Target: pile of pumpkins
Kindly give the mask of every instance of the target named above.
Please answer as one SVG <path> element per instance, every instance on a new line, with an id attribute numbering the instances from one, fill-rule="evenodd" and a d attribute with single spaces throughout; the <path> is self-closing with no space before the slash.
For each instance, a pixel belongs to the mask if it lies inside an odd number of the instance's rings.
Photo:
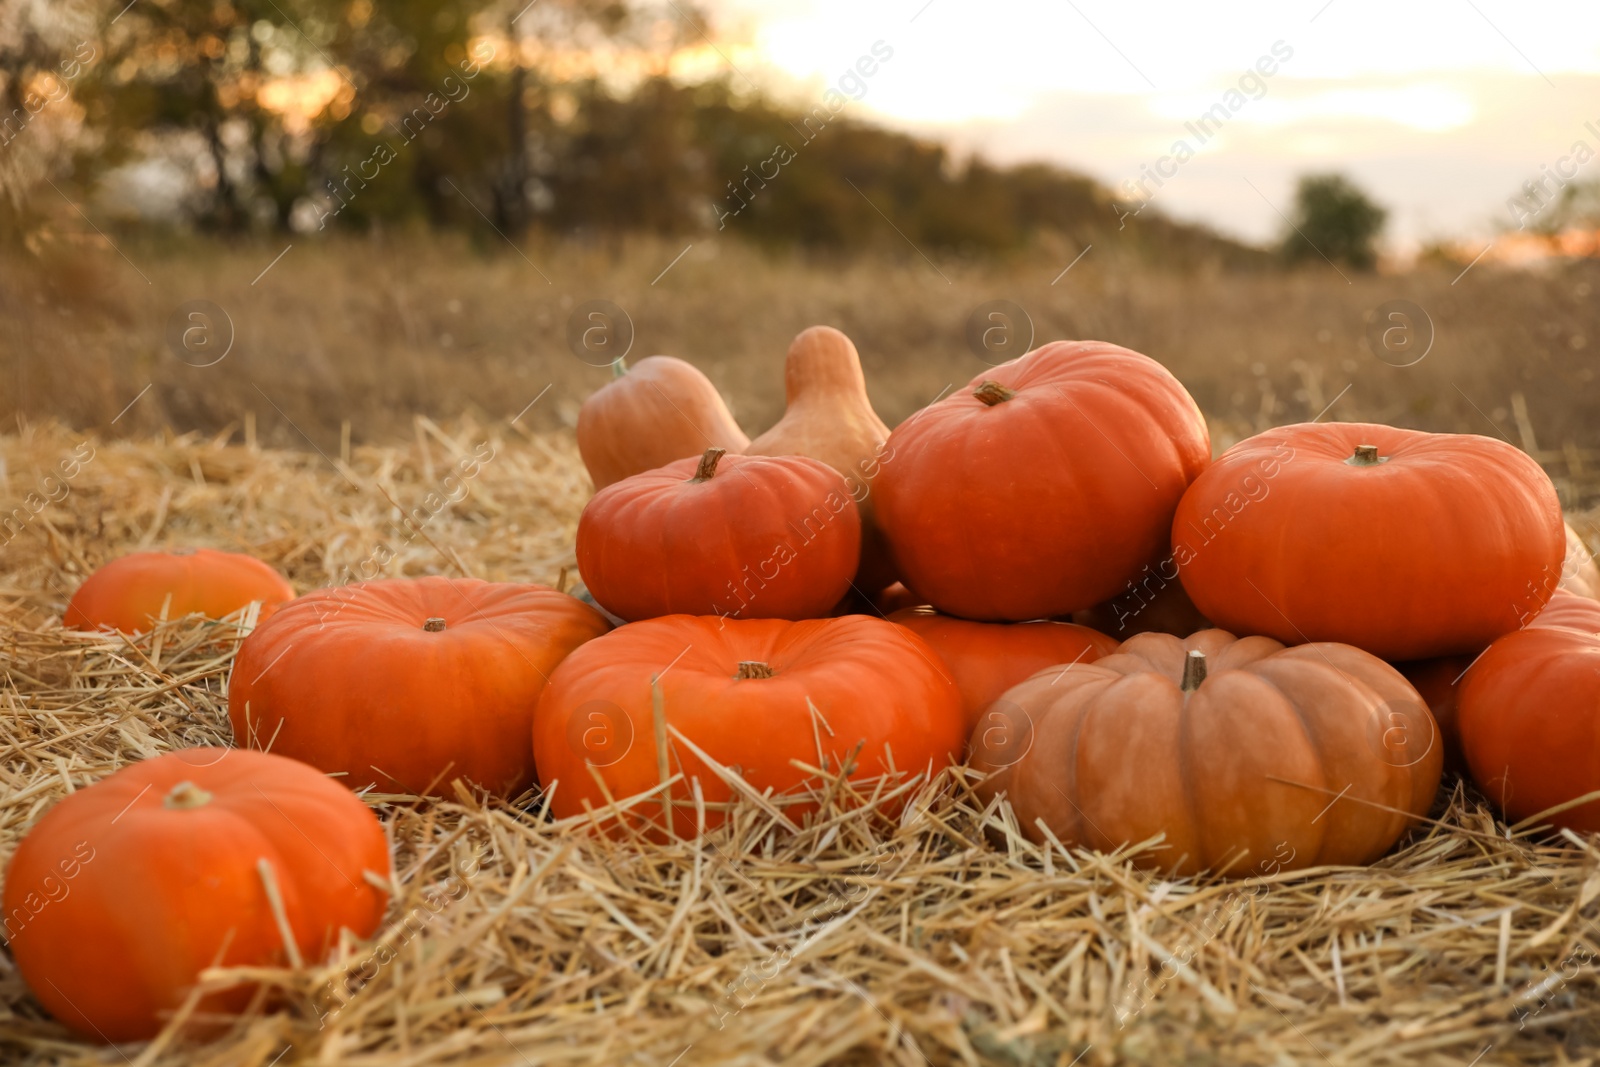
<path id="1" fill-rule="evenodd" d="M 1250 875 L 1379 859 L 1430 808 L 1447 761 L 1466 771 L 1506 815 L 1594 832 L 1600 825 L 1600 578 L 1564 521 L 1552 483 L 1534 460 L 1499 440 L 1359 424 L 1304 424 L 1271 429 L 1212 458 L 1206 420 L 1183 386 L 1155 360 L 1106 342 L 1053 342 L 979 376 L 889 430 L 870 407 L 856 347 L 837 329 L 812 327 L 787 352 L 785 416 L 754 441 L 744 436 L 710 381 L 685 361 L 658 355 L 624 366 L 582 406 L 576 436 L 596 490 L 576 531 L 581 597 L 538 585 L 430 578 L 367 581 L 297 597 L 258 560 L 206 550 L 125 556 L 86 579 L 67 608 L 66 625 L 131 631 L 194 611 L 215 617 L 257 601 L 261 620 L 239 647 L 227 693 L 237 749 L 190 749 L 136 764 L 67 797 L 41 818 L 10 860 L 3 896 L 12 951 L 38 999 L 72 1028 L 107 1041 L 150 1036 L 174 1010 L 238 1011 L 251 991 L 190 996 L 203 968 L 321 959 L 343 931 L 370 937 L 394 888 L 382 827 L 356 793 L 447 794 L 456 780 L 510 799 L 536 785 L 556 818 L 591 814 L 602 832 L 685 837 L 719 824 L 730 801 L 751 796 L 780 824 L 799 825 L 816 806 L 793 798 L 840 774 L 892 816 L 908 780 L 963 761 L 976 770 L 979 801 L 1008 800 L 1019 832 L 1036 842 L 1109 851 L 1161 837 L 1132 860 L 1174 874 Z"/>

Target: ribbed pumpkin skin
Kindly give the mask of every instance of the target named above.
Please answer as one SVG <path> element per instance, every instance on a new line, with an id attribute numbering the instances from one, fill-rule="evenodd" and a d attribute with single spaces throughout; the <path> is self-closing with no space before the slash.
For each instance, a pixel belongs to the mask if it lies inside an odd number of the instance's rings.
<path id="1" fill-rule="evenodd" d="M 993 773 L 980 795 L 1008 794 L 1022 832 L 1042 844 L 1046 839 L 1035 823 L 1041 819 L 1063 844 L 1107 851 L 1165 833 L 1167 848 L 1136 857 L 1142 866 L 1188 875 L 1207 869 L 1235 875 L 1261 873 L 1260 864 L 1274 859 L 1280 869 L 1372 862 L 1392 847 L 1413 819 L 1377 805 L 1420 816 L 1429 809 L 1440 779 L 1441 759 L 1436 728 L 1420 697 L 1391 666 L 1353 647 L 1325 642 L 1286 649 L 1267 637 L 1242 638 L 1210 629 L 1184 639 L 1150 632 L 1125 641 L 1117 653 L 1064 674 L 1050 668 L 1014 687 L 984 714 L 972 736 L 970 765 Z M 1178 687 L 1188 650 L 1205 653 L 1210 674 L 1188 695 Z"/>
<path id="2" fill-rule="evenodd" d="M 717 459 L 711 477 L 700 479 L 701 460 L 684 460 L 623 480 L 596 494 L 584 508 L 577 529 L 576 556 L 582 580 L 596 602 L 618 617 L 631 621 L 675 614 L 798 619 L 825 616 L 850 589 L 860 553 L 861 520 L 842 477 L 825 463 L 803 456 L 749 456 L 729 454 Z"/>
<path id="3" fill-rule="evenodd" d="M 625 478 L 687 457 L 698 456 L 711 446 L 741 453 L 749 443 L 711 381 L 694 366 L 673 356 L 657 356 L 644 357 L 590 396 L 580 407 L 576 430 L 580 455 L 597 491 Z"/>
<path id="4" fill-rule="evenodd" d="M 1462 744 L 1473 778 L 1488 798 L 1502 808 L 1508 823 L 1519 822 L 1557 805 L 1600 789 L 1600 635 L 1566 626 L 1533 626 L 1497 639 L 1473 665 L 1459 685 L 1459 721 Z M 1600 831 L 1600 800 L 1550 815 L 1547 821 L 1585 834 Z"/>
<path id="5" fill-rule="evenodd" d="M 902 579 L 943 613 L 979 620 L 1025 620 L 1067 615 L 1118 594 L 1164 548 L 1179 496 L 1211 459 L 1206 421 L 1181 384 L 1157 362 L 1137 353 L 1103 342 L 1055 342 L 990 371 L 909 418 L 894 430 L 876 487 L 878 512 Z M 987 379 L 1015 393 L 991 407 L 976 395 Z"/>
<path id="6" fill-rule="evenodd" d="M 5 870 L 4 905 L 10 949 L 30 989 L 52 1015 L 89 1040 L 119 1042 L 152 1038 L 184 1001 L 203 970 L 213 966 L 287 966 L 287 954 L 257 864 L 268 861 L 301 957 L 311 965 L 321 961 L 346 927 L 359 939 L 372 936 L 386 909 L 387 895 L 368 881 L 364 871 L 386 880 L 392 875 L 387 840 L 377 817 L 348 790 L 304 764 L 274 755 L 220 748 L 196 748 L 138 762 L 60 800 L 24 837 Z M 240 1013 L 257 990 L 241 986 L 203 998 L 198 1013 Z M 168 807 L 168 796 L 184 781 L 212 794 L 209 801 L 188 810 Z"/>
<path id="7" fill-rule="evenodd" d="M 583 813 L 585 802 L 598 809 L 610 803 L 594 779 L 597 774 L 617 800 L 652 789 L 660 783 L 651 681 L 660 678 L 665 722 L 723 766 L 736 766 L 754 789 L 788 793 L 816 780 L 790 762 L 794 759 L 815 768 L 823 757 L 834 775 L 860 743 L 853 779 L 881 777 L 892 768 L 908 773 L 936 772 L 959 759 L 965 738 L 959 693 L 938 656 L 915 634 L 883 620 L 859 615 L 797 622 L 673 616 L 632 623 L 578 650 L 555 672 L 540 701 L 532 730 L 540 781 L 555 792 L 550 806 L 557 818 Z M 686 775 L 674 789 L 676 831 L 693 836 L 696 824 L 691 779 L 698 779 L 705 802 L 731 800 L 731 788 L 684 743 L 669 731 L 669 773 Z M 620 737 L 619 749 L 593 761 L 580 740 L 591 721 L 611 739 Z M 740 662 L 761 662 L 774 670 L 769 678 L 737 678 Z M 652 800 L 639 809 L 639 819 L 661 821 L 661 806 Z M 797 824 L 810 805 L 784 808 Z M 705 825 L 720 825 L 723 813 L 710 809 Z"/>
<path id="8" fill-rule="evenodd" d="M 1179 505 L 1171 534 L 1180 577 L 1196 607 L 1219 628 L 1270 636 L 1283 642 L 1330 641 L 1352 644 L 1387 659 L 1404 660 L 1475 652 L 1537 615 L 1558 584 L 1565 547 L 1560 506 L 1550 479 L 1532 459 L 1504 442 L 1474 435 L 1432 434 L 1372 424 L 1305 424 L 1275 428 L 1234 446 L 1197 479 Z M 1358 445 L 1376 445 L 1382 462 L 1364 467 L 1349 463 Z"/>
<path id="9" fill-rule="evenodd" d="M 106 627 L 128 633 L 144 632 L 161 613 L 164 601 L 171 595 L 166 617 L 176 619 L 195 612 L 214 619 L 226 616 L 254 601 L 262 602 L 260 617 L 265 618 L 279 605 L 294 598 L 294 591 L 278 572 L 264 562 L 244 554 L 205 549 L 138 552 L 110 561 L 93 572 L 75 591 L 64 614 L 63 624 L 69 628 L 92 630 Z"/>
<path id="10" fill-rule="evenodd" d="M 534 762 L 527 740 L 533 709 L 549 675 L 573 649 L 611 628 L 598 612 L 575 598 L 543 586 L 427 577 L 373 581 L 314 591 L 282 609 L 242 642 L 229 683 L 229 713 L 237 746 L 266 748 L 342 776 L 336 780 L 354 790 L 374 783 L 380 791 L 448 794 L 458 776 L 500 795 L 515 796 L 534 782 Z M 424 627 L 431 618 L 444 619 L 445 629 L 432 633 Z"/>
<path id="11" fill-rule="evenodd" d="M 917 633 L 938 653 L 961 691 L 966 731 L 970 734 L 981 712 L 1008 689 L 1053 664 L 1063 669 L 1093 662 L 1117 649 L 1118 641 L 1089 628 L 1065 622 L 985 623 L 941 615 L 926 606 L 896 611 L 888 619 Z"/>

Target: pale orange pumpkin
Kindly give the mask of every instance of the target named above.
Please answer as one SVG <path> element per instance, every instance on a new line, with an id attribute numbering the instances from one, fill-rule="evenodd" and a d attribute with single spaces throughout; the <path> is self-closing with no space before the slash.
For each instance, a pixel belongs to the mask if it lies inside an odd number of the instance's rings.
<path id="1" fill-rule="evenodd" d="M 649 356 L 628 367 L 620 358 L 613 366 L 614 379 L 587 398 L 579 410 L 576 432 L 580 455 L 597 491 L 624 478 L 685 458 L 697 456 L 714 447 L 739 454 L 750 444 L 710 380 L 694 366 L 673 356 Z"/>
<path id="2" fill-rule="evenodd" d="M 1007 794 L 1022 832 L 1038 843 L 1048 842 L 1041 823 L 1063 844 L 1108 851 L 1165 834 L 1165 848 L 1138 853 L 1137 864 L 1183 875 L 1206 870 L 1242 875 L 1320 865 L 1370 863 L 1386 852 L 1431 804 L 1440 779 L 1442 758 L 1435 723 L 1419 695 L 1392 666 L 1352 646 L 1326 642 L 1287 648 L 1271 639 L 1206 630 L 1184 639 L 1154 632 L 1133 637 L 1111 655 L 1065 672 L 1050 667 L 1009 690 L 982 715 L 970 741 L 972 767 L 990 774 L 979 795 Z"/>

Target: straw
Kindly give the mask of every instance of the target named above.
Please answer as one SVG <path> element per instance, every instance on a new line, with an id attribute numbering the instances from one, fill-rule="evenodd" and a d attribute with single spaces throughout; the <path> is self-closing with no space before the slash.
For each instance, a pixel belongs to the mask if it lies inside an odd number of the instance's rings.
<path id="1" fill-rule="evenodd" d="M 1238 882 L 1168 878 L 1132 865 L 1170 850 L 1158 839 L 1104 855 L 1029 842 L 1005 803 L 980 803 L 964 770 L 944 769 L 928 780 L 848 781 L 819 764 L 810 814 L 718 767 L 736 798 L 720 805 L 678 785 L 676 837 L 626 831 L 660 818 L 663 793 L 552 821 L 542 795 L 491 801 L 456 783 L 439 801 L 368 791 L 394 843 L 397 893 L 373 943 L 344 939 L 331 959 L 301 966 L 207 971 L 206 989 L 251 979 L 270 992 L 206 1043 L 172 1029 L 155 1044 L 120 1050 L 149 1065 L 430 1064 L 1074 1064 L 1214 1062 L 1372 1064 L 1564 1063 L 1593 1058 L 1600 1034 L 1595 958 L 1600 956 L 1600 843 L 1581 835 L 1509 830 L 1474 789 L 1451 779 L 1431 815 L 1395 852 L 1369 868 L 1324 868 Z M 224 702 L 228 669 L 254 614 L 220 622 L 172 618 L 134 639 L 63 631 L 59 612 L 88 567 L 139 546 L 209 545 L 251 551 L 284 570 L 301 590 L 339 578 L 385 539 L 397 552 L 388 573 L 456 573 L 454 556 L 479 577 L 555 582 L 572 559 L 572 531 L 589 487 L 568 435 L 521 435 L 462 422 L 398 448 L 353 447 L 346 476 L 318 455 L 252 449 L 191 436 L 104 444 L 71 484 L 0 551 L 0 845 L 4 858 L 52 803 L 132 762 L 185 746 L 232 743 Z M 124 1064 L 120 1053 L 83 1043 L 42 1012 L 6 955 L 0 957 L 0 1062 Z M 400 541 L 379 484 L 405 509 L 430 492 L 419 440 L 431 440 L 438 478 L 442 438 L 468 451 L 486 439 L 497 450 L 463 501 L 427 521 L 425 540 Z M 36 426 L 0 440 L 9 508 L 81 438 L 57 426 Z M 669 722 L 671 743 L 697 751 Z"/>

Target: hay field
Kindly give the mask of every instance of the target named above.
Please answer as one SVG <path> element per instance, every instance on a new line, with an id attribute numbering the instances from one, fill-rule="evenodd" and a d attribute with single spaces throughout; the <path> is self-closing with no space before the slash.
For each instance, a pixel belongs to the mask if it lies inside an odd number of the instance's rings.
<path id="1" fill-rule="evenodd" d="M 536 796 L 488 804 L 463 792 L 447 803 L 368 794 L 393 836 L 400 892 L 375 945 L 348 945 L 333 963 L 301 972 L 253 971 L 289 1008 L 239 1019 L 213 1044 L 186 1047 L 171 1036 L 118 1050 L 82 1045 L 44 1016 L 0 953 L 0 1061 L 19 1064 L 390 1065 L 1002 1064 L 1013 1065 L 1228 1063 L 1426 1064 L 1591 1063 L 1600 1043 L 1595 973 L 1578 962 L 1599 951 L 1600 847 L 1593 841 L 1510 832 L 1469 788 L 1448 779 L 1428 823 L 1372 869 L 1322 869 L 1233 883 L 1173 881 L 1132 869 L 1126 857 L 1040 849 L 1021 839 L 1006 810 L 980 808 L 957 770 L 919 790 L 899 819 L 829 807 L 801 834 L 777 833 L 772 806 L 743 801 L 722 829 L 656 848 L 596 836 L 583 821 L 551 822 Z M 252 620 L 170 623 L 137 640 L 63 632 L 57 620 L 65 598 L 93 564 L 140 546 L 208 545 L 252 552 L 283 570 L 300 590 L 342 579 L 383 539 L 399 553 L 388 574 L 448 573 L 554 582 L 571 562 L 571 536 L 588 488 L 569 433 L 464 419 L 408 424 L 404 443 L 316 452 L 242 445 L 237 432 L 114 438 L 40 420 L 0 439 L 9 509 L 37 472 L 91 450 L 68 489 L 0 547 L 0 860 L 48 805 L 127 763 L 181 746 L 230 743 L 223 696 L 233 651 Z M 495 451 L 465 499 L 401 545 L 392 525 L 461 456 L 487 442 Z"/>
<path id="2" fill-rule="evenodd" d="M 841 259 L 765 253 L 714 236 L 681 243 L 636 239 L 615 243 L 531 242 L 518 250 L 486 230 L 482 241 L 415 233 L 263 244 L 118 238 L 115 250 L 93 233 L 0 256 L 0 426 L 48 418 L 114 435 L 252 428 L 261 444 L 339 454 L 343 442 L 390 444 L 413 437 L 412 414 L 443 420 L 471 414 L 485 424 L 514 416 L 542 394 L 520 423 L 539 430 L 570 426 L 581 401 L 608 373 L 575 357 L 565 339 L 569 317 L 588 300 L 608 299 L 627 312 L 635 328 L 632 357 L 663 352 L 687 358 L 711 374 L 752 436 L 773 423 L 782 409 L 782 356 L 795 333 L 816 322 L 837 325 L 857 341 L 874 403 L 889 425 L 985 369 L 965 338 L 968 319 L 985 302 L 1007 299 L 1027 311 L 1036 343 L 1063 338 L 1105 339 L 1153 355 L 1178 375 L 1207 412 L 1219 447 L 1272 425 L 1323 417 L 1503 436 L 1545 460 L 1572 508 L 1600 499 L 1600 268 L 1594 260 L 1537 273 L 1451 266 L 1404 275 L 1341 275 L 1326 267 L 1295 273 L 1171 273 L 1152 267 L 1113 243 L 1084 247 L 1044 236 L 1033 251 L 1004 262 L 925 261 L 914 250 Z M 192 300 L 210 300 L 232 321 L 233 347 L 220 363 L 200 368 L 177 358 L 166 336 L 174 310 Z M 1421 310 L 1413 342 L 1431 344 L 1421 361 L 1372 354 L 1373 313 L 1399 299 Z"/>

